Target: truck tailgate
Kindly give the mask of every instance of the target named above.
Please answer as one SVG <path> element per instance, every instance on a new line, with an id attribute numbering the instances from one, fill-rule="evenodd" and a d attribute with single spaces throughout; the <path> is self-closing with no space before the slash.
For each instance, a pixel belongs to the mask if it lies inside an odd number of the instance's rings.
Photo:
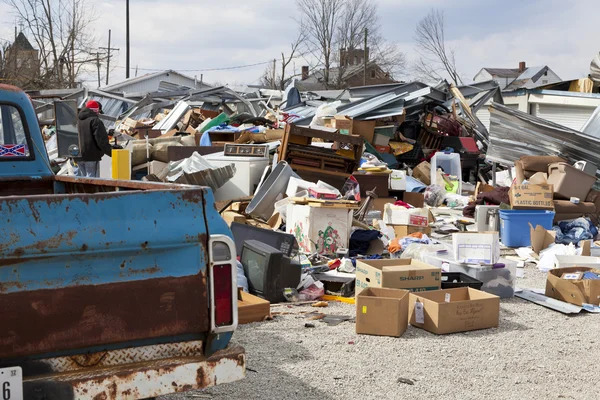
<path id="1" fill-rule="evenodd" d="M 0 198 L 0 211 L 4 217 L 4 223 L 0 229 L 0 307 L 2 311 L 0 335 L 0 359 L 53 357 L 136 345 L 148 340 L 157 343 L 202 339 L 202 334 L 209 330 L 206 271 L 208 238 L 204 210 L 204 189 L 199 187 L 175 190 L 119 191 L 106 193 L 43 195 Z"/>

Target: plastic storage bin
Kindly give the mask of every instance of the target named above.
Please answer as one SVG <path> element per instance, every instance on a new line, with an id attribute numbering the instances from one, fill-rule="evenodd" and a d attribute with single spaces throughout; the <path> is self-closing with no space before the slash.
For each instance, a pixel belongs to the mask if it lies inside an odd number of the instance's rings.
<path id="1" fill-rule="evenodd" d="M 470 287 L 475 289 L 480 290 L 483 284 L 484 283 L 463 273 L 455 272 L 443 272 L 442 275 L 441 289 L 449 289 L 465 287 Z"/>
<path id="2" fill-rule="evenodd" d="M 505 246 L 514 248 L 519 247 L 526 247 L 531 246 L 530 231 L 529 222 L 535 228 L 538 224 L 549 230 L 552 229 L 552 225 L 555 214 L 553 211 L 539 210 L 500 210 L 500 231 L 501 241 Z"/>
<path id="3" fill-rule="evenodd" d="M 514 296 L 517 263 L 513 261 L 501 258 L 498 261 L 495 265 L 498 266 L 504 264 L 504 268 L 495 268 L 489 265 L 469 264 L 463 264 L 454 260 L 453 253 L 439 254 L 434 252 L 424 255 L 424 262 L 433 266 L 441 268 L 443 272 L 462 273 L 482 282 L 481 290 L 498 296 L 502 298 L 509 298 Z"/>
<path id="4" fill-rule="evenodd" d="M 506 259 L 501 258 L 495 266 L 504 264 L 504 268 L 495 268 L 492 266 L 486 266 L 471 264 L 466 264 L 450 263 L 450 272 L 461 272 L 468 275 L 473 278 L 482 282 L 481 290 L 494 295 L 504 298 L 514 297 L 514 293 L 517 263 Z"/>
<path id="5" fill-rule="evenodd" d="M 571 199 L 569 198 L 574 197 L 579 198 L 581 202 L 584 202 L 596 179 L 595 175 L 590 175 L 585 172 L 574 167 L 566 163 L 551 163 L 548 168 L 548 178 L 547 183 L 553 185 L 555 198 Z"/>
<path id="6" fill-rule="evenodd" d="M 441 167 L 445 174 L 455 176 L 458 178 L 458 187 L 457 194 L 462 194 L 462 169 L 461 165 L 460 154 L 456 153 L 451 153 L 449 154 L 441 152 L 436 152 L 431 160 L 431 185 L 436 184 L 444 187 L 444 182 L 437 182 L 437 169 Z"/>

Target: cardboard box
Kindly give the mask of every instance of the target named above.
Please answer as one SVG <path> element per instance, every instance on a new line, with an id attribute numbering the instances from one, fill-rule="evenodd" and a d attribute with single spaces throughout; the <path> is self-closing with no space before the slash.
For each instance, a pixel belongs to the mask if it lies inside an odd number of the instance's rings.
<path id="1" fill-rule="evenodd" d="M 468 263 L 478 263 L 493 264 L 497 262 L 500 257 L 500 253 L 499 232 L 460 232 L 453 234 L 453 244 L 455 259 L 458 261 Z"/>
<path id="2" fill-rule="evenodd" d="M 398 200 L 394 197 L 380 197 L 376 199 L 373 199 L 371 203 L 373 210 L 381 211 L 383 217 L 384 209 L 386 204 L 393 204 Z"/>
<path id="3" fill-rule="evenodd" d="M 335 115 L 333 122 L 334 128 L 338 130 L 342 134 L 357 135 L 362 137 L 370 143 L 373 143 L 374 137 L 376 120 L 368 121 L 353 120 L 352 118 L 342 115 Z"/>
<path id="4" fill-rule="evenodd" d="M 386 224 L 395 225 L 406 225 L 421 226 L 425 227 L 429 225 L 429 211 L 424 208 L 418 208 L 408 209 L 401 206 L 396 206 L 392 204 L 385 204 L 383 219 Z"/>
<path id="5" fill-rule="evenodd" d="M 498 327 L 499 322 L 500 298 L 494 295 L 471 288 L 460 288 L 413 294 L 409 294 L 409 316 L 411 325 L 428 331 L 435 334 L 446 334 Z"/>
<path id="6" fill-rule="evenodd" d="M 423 208 L 425 204 L 424 201 L 424 194 L 422 193 L 410 192 L 405 192 L 403 196 L 403 201 L 417 208 Z"/>
<path id="7" fill-rule="evenodd" d="M 389 176 L 389 186 L 388 186 L 390 190 L 396 190 L 405 191 L 407 182 L 406 177 L 406 172 L 399 170 L 393 170 Z"/>
<path id="8" fill-rule="evenodd" d="M 427 227 L 414 226 L 408 225 L 389 225 L 394 229 L 396 238 L 402 238 L 415 233 L 421 232 L 429 236 L 431 235 L 431 227 L 427 226 Z"/>
<path id="9" fill-rule="evenodd" d="M 546 296 L 580 306 L 584 303 L 596 305 L 600 305 L 600 280 L 569 280 L 561 278 L 564 273 L 572 273 L 592 271 L 600 274 L 600 270 L 586 267 L 570 267 L 568 268 L 557 268 L 549 271 L 548 273 L 545 294 Z"/>
<path id="10" fill-rule="evenodd" d="M 543 250 L 547 248 L 552 244 L 555 243 L 556 237 L 556 232 L 547 230 L 540 225 L 536 225 L 535 230 L 530 222 L 529 224 L 530 228 L 530 237 L 533 251 L 538 254 Z"/>
<path id="11" fill-rule="evenodd" d="M 510 190 L 509 193 L 511 207 L 516 210 L 538 209 L 539 210 L 554 210 L 553 194 L 553 185 L 537 185 L 529 184 L 527 185 L 513 185 Z"/>
<path id="12" fill-rule="evenodd" d="M 476 197 L 481 193 L 491 192 L 495 190 L 495 188 L 491 185 L 486 184 L 481 182 L 478 182 L 476 186 L 475 192 L 474 195 Z"/>
<path id="13" fill-rule="evenodd" d="M 548 184 L 548 173 L 538 172 L 533 175 L 528 180 L 530 184 L 540 185 L 544 185 Z"/>
<path id="14" fill-rule="evenodd" d="M 255 296 L 240 289 L 238 289 L 238 324 L 245 324 L 253 322 L 261 322 L 270 316 L 270 302 L 264 299 Z"/>
<path id="15" fill-rule="evenodd" d="M 408 324 L 408 305 L 409 293 L 407 290 L 376 288 L 366 288 L 359 293 L 356 299 L 356 334 L 364 334 L 399 337 L 406 331 Z"/>
<path id="16" fill-rule="evenodd" d="M 368 287 L 401 289 L 405 289 L 411 291 L 418 291 L 439 290 L 441 287 L 441 269 L 419 261 L 411 259 L 396 259 L 392 260 L 357 260 L 356 267 L 356 294 Z"/>
<path id="17" fill-rule="evenodd" d="M 328 208 L 314 207 L 310 205 L 288 204 L 286 216 L 286 226 L 289 233 L 295 236 L 301 250 L 309 253 L 330 254 L 335 254 L 338 249 L 348 248 L 354 210 L 345 208 Z"/>
<path id="18" fill-rule="evenodd" d="M 246 218 L 245 216 L 240 214 L 233 211 L 224 211 L 220 216 L 224 219 L 228 226 L 230 226 L 234 222 L 244 224 L 246 223 Z"/>
<path id="19" fill-rule="evenodd" d="M 413 177 L 428 186 L 431 184 L 431 166 L 429 162 L 424 161 L 418 165 L 413 169 Z"/>

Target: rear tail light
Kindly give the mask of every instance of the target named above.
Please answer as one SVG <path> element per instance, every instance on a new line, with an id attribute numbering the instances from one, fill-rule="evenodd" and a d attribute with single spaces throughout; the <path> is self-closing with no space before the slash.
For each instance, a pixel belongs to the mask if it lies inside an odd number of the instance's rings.
<path id="1" fill-rule="evenodd" d="M 228 236 L 222 235 L 211 235 L 209 242 L 210 255 L 209 260 L 209 283 L 211 327 L 211 332 L 216 333 L 233 331 L 236 327 L 238 322 L 237 307 L 237 262 L 235 256 L 235 246 L 232 240 Z"/>
<path id="2" fill-rule="evenodd" d="M 214 297 L 215 309 L 215 326 L 218 327 L 229 326 L 233 324 L 233 310 L 232 287 L 232 267 L 229 263 L 224 265 L 213 266 Z"/>

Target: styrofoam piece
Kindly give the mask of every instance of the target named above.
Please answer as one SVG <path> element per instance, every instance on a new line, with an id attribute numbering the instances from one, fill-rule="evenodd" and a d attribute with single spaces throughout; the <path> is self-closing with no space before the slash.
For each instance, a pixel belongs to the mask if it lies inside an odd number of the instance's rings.
<path id="1" fill-rule="evenodd" d="M 307 190 L 313 187 L 317 187 L 317 184 L 299 178 L 291 177 L 288 184 L 286 191 L 286 195 L 289 197 L 293 197 L 298 192 L 303 190 Z"/>
<path id="2" fill-rule="evenodd" d="M 555 258 L 556 268 L 579 267 L 595 268 L 600 269 L 600 257 L 582 256 L 574 256 L 556 255 Z"/>
<path id="3" fill-rule="evenodd" d="M 278 197 L 282 195 L 285 191 L 289 182 L 290 177 L 298 177 L 293 171 L 286 161 L 281 161 L 270 174 L 261 186 L 246 209 L 246 213 L 256 218 L 267 220 L 272 216 L 275 209 L 275 203 Z"/>

